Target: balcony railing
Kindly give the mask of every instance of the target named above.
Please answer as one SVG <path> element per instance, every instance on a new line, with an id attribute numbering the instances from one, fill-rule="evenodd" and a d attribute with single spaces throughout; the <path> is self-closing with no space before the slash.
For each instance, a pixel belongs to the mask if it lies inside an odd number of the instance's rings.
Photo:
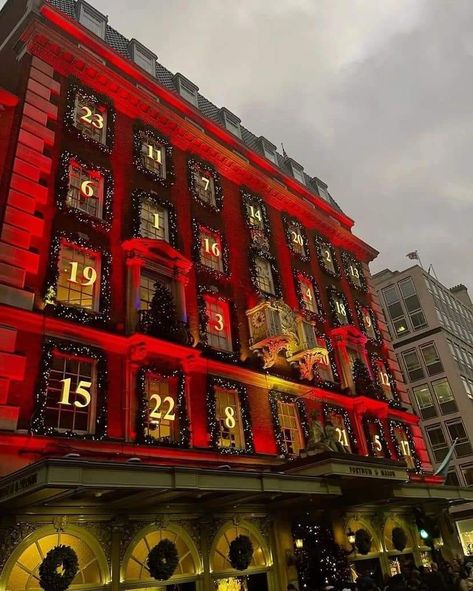
<path id="1" fill-rule="evenodd" d="M 193 336 L 190 332 L 188 323 L 171 319 L 169 319 L 169 323 L 165 326 L 157 326 L 152 316 L 148 310 L 141 310 L 139 313 L 139 319 L 137 327 L 138 331 L 151 336 L 183 345 L 188 346 L 192 346 L 194 342 Z"/>

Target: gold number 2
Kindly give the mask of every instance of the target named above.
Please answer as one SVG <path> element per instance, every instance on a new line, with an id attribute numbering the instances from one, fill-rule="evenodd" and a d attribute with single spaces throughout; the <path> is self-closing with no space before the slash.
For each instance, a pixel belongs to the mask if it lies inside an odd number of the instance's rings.
<path id="1" fill-rule="evenodd" d="M 93 113 L 91 109 L 86 106 L 82 106 L 80 109 L 86 113 L 80 117 L 80 120 L 101 130 L 104 126 L 104 117 L 97 113 Z"/>
<path id="2" fill-rule="evenodd" d="M 149 416 L 153 419 L 161 419 L 165 420 L 174 421 L 175 419 L 175 413 L 172 413 L 175 405 L 175 402 L 173 398 L 169 396 L 165 397 L 164 402 L 158 394 L 154 394 L 150 397 L 150 401 L 153 400 L 155 401 L 155 405 L 153 410 L 151 410 Z M 163 403 L 168 403 L 169 406 L 163 417 L 160 408 Z"/>

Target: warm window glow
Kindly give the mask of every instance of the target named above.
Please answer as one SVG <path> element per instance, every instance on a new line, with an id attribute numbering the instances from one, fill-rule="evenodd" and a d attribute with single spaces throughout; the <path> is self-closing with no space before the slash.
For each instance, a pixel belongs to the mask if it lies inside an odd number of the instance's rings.
<path id="1" fill-rule="evenodd" d="M 308 279 L 302 275 L 298 275 L 298 281 L 304 309 L 314 313 L 318 312 L 314 288 L 312 282 Z"/>
<path id="2" fill-rule="evenodd" d="M 335 432 L 338 442 L 341 443 L 346 450 L 351 453 L 352 450 L 348 433 L 347 427 L 345 423 L 343 415 L 336 412 L 330 412 L 327 418 L 327 422 L 331 424 Z M 330 425 L 326 424 L 326 431 L 327 433 L 327 425 L 330 431 Z"/>
<path id="3" fill-rule="evenodd" d="M 212 269 L 222 272 L 223 270 L 223 262 L 221 238 L 215 233 L 201 227 L 200 236 L 200 262 L 204 265 Z"/>
<path id="4" fill-rule="evenodd" d="M 178 431 L 177 408 L 176 394 L 175 389 L 169 380 L 160 376 L 148 376 L 146 382 L 146 392 L 149 405 L 149 411 L 147 423 L 145 426 L 145 435 L 157 439 L 165 439 L 171 442 L 177 440 Z"/>
<path id="5" fill-rule="evenodd" d="M 90 215 L 97 218 L 102 218 L 104 181 L 102 174 L 88 170 L 72 160 L 69 165 L 69 184 L 67 193 L 66 204 L 70 207 L 81 210 Z"/>
<path id="6" fill-rule="evenodd" d="M 381 435 L 379 427 L 376 423 L 368 423 L 368 428 L 367 428 L 371 444 L 372 450 L 372 454 L 376 457 L 384 457 L 384 452 L 382 442 Z"/>
<path id="7" fill-rule="evenodd" d="M 414 468 L 414 463 L 412 455 L 412 452 L 407 435 L 405 430 L 399 427 L 395 427 L 394 432 L 394 436 L 396 440 L 399 453 L 402 459 L 406 461 L 408 468 Z"/>
<path id="8" fill-rule="evenodd" d="M 260 205 L 256 202 L 248 202 L 246 206 L 247 216 L 251 226 L 263 230 L 264 228 L 263 214 Z"/>
<path id="9" fill-rule="evenodd" d="M 244 436 L 242 426 L 241 413 L 238 392 L 235 390 L 229 390 L 221 388 L 216 388 L 215 392 L 216 400 L 216 421 L 219 429 L 218 446 L 224 448 L 244 449 L 245 445 Z"/>
<path id="10" fill-rule="evenodd" d="M 324 268 L 329 270 L 330 272 L 335 273 L 336 271 L 334 260 L 334 254 L 332 249 L 329 243 L 325 241 L 320 239 L 319 241 L 320 249 L 321 263 Z"/>
<path id="11" fill-rule="evenodd" d="M 83 308 L 95 311 L 98 311 L 100 279 L 100 272 L 99 255 L 93 255 L 84 250 L 66 245 L 62 245 L 60 250 L 56 301 L 65 305 Z"/>
<path id="12" fill-rule="evenodd" d="M 84 136 L 102 144 L 106 144 L 107 124 L 107 111 L 105 107 L 99 106 L 78 93 L 75 98 L 74 125 Z"/>
<path id="13" fill-rule="evenodd" d="M 158 141 L 153 139 L 143 132 L 140 133 L 141 143 L 141 161 L 145 169 L 164 179 L 166 178 L 166 151 L 164 146 Z"/>
<path id="14" fill-rule="evenodd" d="M 95 361 L 88 359 L 84 359 L 73 356 L 69 357 L 54 353 L 48 383 L 45 413 L 45 425 L 60 432 L 69 431 L 76 433 L 94 433 L 95 404 Z"/>
<path id="15" fill-rule="evenodd" d="M 361 308 L 363 327 L 365 332 L 369 339 L 375 339 L 376 335 L 373 323 L 373 316 L 369 308 L 365 307 Z"/>
<path id="16" fill-rule="evenodd" d="M 157 277 L 150 273 L 142 272 L 140 279 L 140 305 L 139 309 L 145 311 L 150 309 L 151 302 L 155 292 L 155 285 L 157 281 Z"/>
<path id="17" fill-rule="evenodd" d="M 210 298 L 206 300 L 207 328 L 207 342 L 210 347 L 223 351 L 232 351 L 232 342 L 229 303 L 221 300 L 215 300 Z"/>
<path id="18" fill-rule="evenodd" d="M 333 302 L 335 310 L 336 315 L 338 320 L 341 325 L 345 325 L 349 323 L 348 315 L 347 304 L 342 297 L 337 296 L 333 296 Z"/>
<path id="19" fill-rule="evenodd" d="M 288 238 L 290 247 L 292 251 L 302 256 L 306 255 L 304 244 L 304 239 L 300 228 L 297 224 L 291 223 L 289 225 L 289 234 Z"/>
<path id="20" fill-rule="evenodd" d="M 169 241 L 168 220 L 168 214 L 167 210 L 150 199 L 144 199 L 141 201 L 140 222 L 140 234 L 143 238 L 147 238 Z"/>
<path id="21" fill-rule="evenodd" d="M 380 384 L 384 394 L 388 399 L 392 399 L 393 397 L 391 382 L 389 374 L 388 374 L 385 362 L 379 359 L 376 363 L 376 370 L 378 379 L 378 383 Z"/>
<path id="22" fill-rule="evenodd" d="M 255 257 L 255 263 L 256 281 L 259 289 L 264 292 L 275 295 L 275 291 L 271 265 L 268 261 L 260 257 Z"/>
<path id="23" fill-rule="evenodd" d="M 298 411 L 295 403 L 291 402 L 285 402 L 278 400 L 277 402 L 278 416 L 283 439 L 283 446 L 287 454 L 292 455 L 298 455 L 300 450 L 304 445 L 301 429 Z"/>

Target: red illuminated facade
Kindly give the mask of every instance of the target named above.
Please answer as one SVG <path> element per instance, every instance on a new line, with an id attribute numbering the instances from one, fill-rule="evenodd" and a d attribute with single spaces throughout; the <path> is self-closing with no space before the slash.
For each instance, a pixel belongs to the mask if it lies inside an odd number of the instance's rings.
<path id="1" fill-rule="evenodd" d="M 82 2 L 37 2 L 29 13 L 23 2 L 8 2 L 0 15 L 3 49 L 0 99 L 1 223 L 0 266 L 0 466 L 3 479 L 0 501 L 17 514 L 37 511 L 42 525 L 67 512 L 72 523 L 79 513 L 52 496 L 45 511 L 40 491 L 58 487 L 73 499 L 93 488 L 94 503 L 112 507 L 108 520 L 124 510 L 132 521 L 140 506 L 149 515 L 164 503 L 179 506 L 191 502 L 200 517 L 220 511 L 219 520 L 238 510 L 248 522 L 251 511 L 273 515 L 276 523 L 267 543 L 274 557 L 248 571 L 249 588 L 285 589 L 288 581 L 297 579 L 294 565 L 286 564 L 285 551 L 292 549 L 291 526 L 281 516 L 287 506 L 296 519 L 299 504 L 310 498 L 317 510 L 339 507 L 332 524 L 339 542 L 369 475 L 380 484 L 380 499 L 370 491 L 368 501 L 381 504 L 394 495 L 392 481 L 410 480 L 411 490 L 424 491 L 441 481 L 433 475 L 416 415 L 412 412 L 367 267 L 377 253 L 352 233 L 353 222 L 300 171 L 302 183 L 288 158 L 282 167 L 238 137 L 229 125 L 211 120 L 178 89 L 174 92 L 81 23 Z M 133 477 L 150 468 L 216 475 L 214 484 L 180 486 L 177 471 L 173 484 L 154 484 L 153 505 Z M 40 471 L 57 465 L 86 470 L 98 464 L 103 477 L 84 483 L 41 481 Z M 212 567 L 204 556 L 202 566 L 180 578 L 193 589 L 223 588 L 211 572 L 232 578 L 232 569 Z M 90 583 L 94 589 L 107 584 L 120 589 L 131 554 L 113 555 L 118 540 L 111 534 L 108 581 Z M 244 480 L 274 472 L 275 485 L 256 489 Z M 380 545 L 375 558 L 387 572 L 389 551 Z M 5 557 L 3 581 L 13 581 L 13 568 Z M 129 577 L 149 587 L 149 573 Z M 122 488 L 131 495 L 129 504 L 116 496 Z M 129 475 L 107 480 L 108 469 Z M 406 503 L 399 501 L 399 510 L 408 524 Z M 21 554 L 12 543 L 10 553 L 18 561 Z M 200 555 L 212 544 L 209 532 Z"/>

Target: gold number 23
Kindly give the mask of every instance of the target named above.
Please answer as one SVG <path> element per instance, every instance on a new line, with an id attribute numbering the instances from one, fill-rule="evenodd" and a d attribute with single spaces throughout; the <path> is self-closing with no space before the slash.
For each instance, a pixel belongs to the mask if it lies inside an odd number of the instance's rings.
<path id="1" fill-rule="evenodd" d="M 103 116 L 97 113 L 93 113 L 91 109 L 86 106 L 81 106 L 81 110 L 86 113 L 80 117 L 80 120 L 101 130 L 104 126 L 104 120 Z"/>

